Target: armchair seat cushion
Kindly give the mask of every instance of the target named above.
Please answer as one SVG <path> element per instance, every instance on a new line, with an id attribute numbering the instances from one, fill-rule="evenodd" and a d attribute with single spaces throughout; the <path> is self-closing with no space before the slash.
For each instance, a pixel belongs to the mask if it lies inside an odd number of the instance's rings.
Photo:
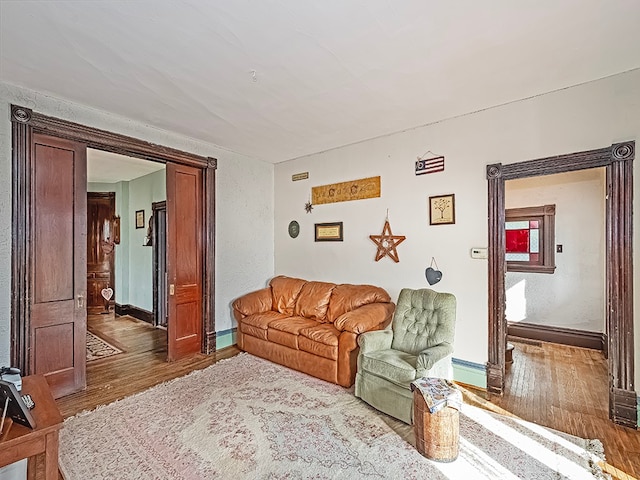
<path id="1" fill-rule="evenodd" d="M 416 379 L 416 363 L 417 357 L 408 353 L 396 350 L 388 349 L 361 354 L 360 371 L 374 375 L 404 388 L 410 388 L 410 383 Z"/>

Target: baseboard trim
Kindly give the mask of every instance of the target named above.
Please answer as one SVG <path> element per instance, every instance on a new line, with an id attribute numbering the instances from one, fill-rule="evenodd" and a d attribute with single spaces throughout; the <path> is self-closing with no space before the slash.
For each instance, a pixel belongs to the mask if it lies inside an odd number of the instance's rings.
<path id="1" fill-rule="evenodd" d="M 236 340 L 237 328 L 236 327 L 229 329 L 216 332 L 215 342 L 216 340 L 216 351 L 230 346 L 236 344 Z"/>
<path id="2" fill-rule="evenodd" d="M 459 383 L 471 386 L 475 388 L 486 390 L 487 385 L 486 368 L 484 365 L 460 359 L 454 358 L 452 360 L 454 376 L 454 380 Z"/>
<path id="3" fill-rule="evenodd" d="M 637 408 L 637 397 L 635 391 L 625 390 L 617 388 L 613 388 L 613 406 L 612 419 L 616 424 L 631 428 L 636 429 L 638 424 L 637 421 L 638 412 Z"/>
<path id="4" fill-rule="evenodd" d="M 124 315 L 128 315 L 151 324 L 153 324 L 153 313 L 139 307 L 133 305 L 127 304 L 121 305 L 117 303 L 115 305 L 115 313 L 120 316 Z"/>
<path id="5" fill-rule="evenodd" d="M 602 333 L 579 330 L 521 322 L 514 323 L 510 322 L 507 325 L 507 332 L 508 336 L 561 344 L 604 351 L 606 346 L 605 338 L 605 334 Z"/>

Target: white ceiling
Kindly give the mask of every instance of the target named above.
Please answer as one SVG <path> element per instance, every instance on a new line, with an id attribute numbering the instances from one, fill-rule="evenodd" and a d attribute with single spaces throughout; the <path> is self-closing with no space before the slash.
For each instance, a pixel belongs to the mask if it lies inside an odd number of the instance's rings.
<path id="1" fill-rule="evenodd" d="M 87 181 L 90 183 L 116 183 L 122 181 L 129 181 L 149 174 L 165 168 L 165 164 L 146 160 L 139 159 L 89 148 L 87 151 Z"/>
<path id="2" fill-rule="evenodd" d="M 315 0 L 253 0 L 24 1 L 0 0 L 0 79 L 186 135 L 275 163 L 578 84 L 640 67 L 640 0 Z"/>

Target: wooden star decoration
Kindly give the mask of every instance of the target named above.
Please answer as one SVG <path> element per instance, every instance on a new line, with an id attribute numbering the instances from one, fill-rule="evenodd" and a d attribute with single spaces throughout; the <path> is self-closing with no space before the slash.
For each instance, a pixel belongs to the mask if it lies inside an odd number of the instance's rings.
<path id="1" fill-rule="evenodd" d="M 386 220 L 381 235 L 370 235 L 370 238 L 378 247 L 375 259 L 376 262 L 388 255 L 394 262 L 398 263 L 399 259 L 396 247 L 406 239 L 406 236 L 393 235 L 388 220 Z"/>

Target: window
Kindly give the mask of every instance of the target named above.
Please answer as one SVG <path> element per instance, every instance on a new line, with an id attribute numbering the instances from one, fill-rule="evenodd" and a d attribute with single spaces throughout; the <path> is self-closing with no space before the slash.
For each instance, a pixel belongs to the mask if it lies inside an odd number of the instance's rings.
<path id="1" fill-rule="evenodd" d="M 555 257 L 554 253 L 555 235 L 555 205 L 546 205 L 542 206 L 509 209 L 505 209 L 505 256 L 508 272 L 521 272 L 554 273 L 555 269 Z"/>

